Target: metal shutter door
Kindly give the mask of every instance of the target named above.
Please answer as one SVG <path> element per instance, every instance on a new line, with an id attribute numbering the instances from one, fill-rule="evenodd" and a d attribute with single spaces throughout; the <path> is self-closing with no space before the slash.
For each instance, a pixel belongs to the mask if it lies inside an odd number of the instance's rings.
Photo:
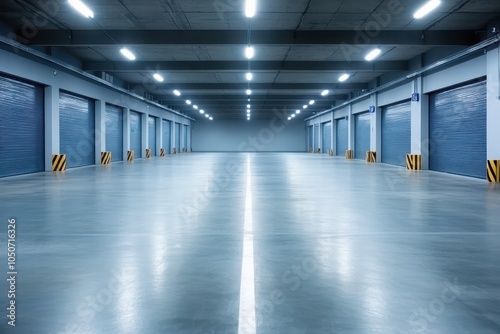
<path id="1" fill-rule="evenodd" d="M 163 120 L 162 121 L 163 125 L 162 126 L 163 135 L 162 140 L 162 145 L 165 150 L 167 154 L 170 154 L 171 140 L 171 136 L 170 127 L 171 123 L 169 121 Z"/>
<path id="2" fill-rule="evenodd" d="M 410 102 L 405 102 L 400 104 L 384 107 L 382 110 L 382 162 L 384 163 L 401 166 L 407 165 L 405 159 L 407 154 L 411 153 L 411 107 Z"/>
<path id="3" fill-rule="evenodd" d="M 364 113 L 355 115 L 355 159 L 366 159 L 366 151 L 370 151 L 370 133 L 371 115 L 368 113 Z"/>
<path id="4" fill-rule="evenodd" d="M 0 78 L 0 177 L 39 172 L 44 171 L 44 109 L 43 88 L 30 84 L 3 77 Z"/>
<path id="5" fill-rule="evenodd" d="M 322 138 L 322 153 L 324 154 L 328 154 L 330 149 L 331 149 L 331 122 L 327 122 L 327 123 L 322 124 Z"/>
<path id="6" fill-rule="evenodd" d="M 111 105 L 106 105 L 106 118 L 105 116 L 106 124 L 106 151 L 112 152 L 112 161 L 123 161 L 123 109 L 119 107 Z"/>
<path id="7" fill-rule="evenodd" d="M 142 150 L 141 146 L 142 136 L 142 124 L 141 115 L 137 112 L 130 111 L 130 149 L 134 151 L 135 158 L 142 158 Z"/>
<path id="8" fill-rule="evenodd" d="M 60 93 L 60 147 L 61 153 L 67 155 L 67 168 L 95 165 L 95 105 L 93 101 L 87 98 L 75 96 L 67 93 Z"/>
<path id="9" fill-rule="evenodd" d="M 486 178 L 487 143 L 486 128 L 487 91 L 485 82 L 481 82 L 430 95 L 430 169 L 438 171 L 481 178 Z"/>
<path id="10" fill-rule="evenodd" d="M 184 129 L 183 136 L 184 140 L 183 138 L 184 143 L 183 141 L 183 147 L 187 149 L 188 149 L 188 126 L 186 125 L 184 125 L 183 128 Z"/>
<path id="11" fill-rule="evenodd" d="M 348 120 L 344 118 L 342 119 L 338 119 L 336 122 L 337 131 L 336 140 L 337 144 L 336 147 L 336 155 L 339 156 L 344 156 L 348 148 Z"/>
<path id="12" fill-rule="evenodd" d="M 317 152 L 317 150 L 319 147 L 319 124 L 315 124 L 317 125 L 314 125 L 314 152 Z"/>
<path id="13" fill-rule="evenodd" d="M 177 152 L 180 152 L 180 124 L 176 123 L 175 124 L 175 148 L 177 148 Z"/>
<path id="14" fill-rule="evenodd" d="M 313 128 L 312 126 L 308 126 L 307 129 L 307 151 L 309 151 L 312 147 L 313 149 Z"/>
<path id="15" fill-rule="evenodd" d="M 149 116 L 148 119 L 148 147 L 151 151 L 151 155 L 154 156 L 156 155 L 156 118 L 154 117 Z"/>

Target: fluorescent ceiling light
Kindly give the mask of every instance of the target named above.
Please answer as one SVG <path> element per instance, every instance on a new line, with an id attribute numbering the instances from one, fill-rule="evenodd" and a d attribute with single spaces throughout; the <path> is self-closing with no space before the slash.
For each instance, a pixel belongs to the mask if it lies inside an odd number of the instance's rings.
<path id="1" fill-rule="evenodd" d="M 134 54 L 129 50 L 126 48 L 122 48 L 120 51 L 124 57 L 125 57 L 131 61 L 137 60 Z"/>
<path id="2" fill-rule="evenodd" d="M 181 96 L 181 92 L 178 90 L 174 90 L 173 93 L 177 96 Z"/>
<path id="3" fill-rule="evenodd" d="M 246 17 L 251 18 L 255 16 L 256 10 L 256 0 L 246 0 L 245 9 L 245 13 Z"/>
<path id="4" fill-rule="evenodd" d="M 251 46 L 247 46 L 247 48 L 245 50 L 245 55 L 247 59 L 252 59 L 254 57 L 255 53 L 255 51 L 253 47 Z"/>
<path id="5" fill-rule="evenodd" d="M 288 117 L 288 120 L 291 120 L 291 117 Z"/>
<path id="6" fill-rule="evenodd" d="M 252 93 L 253 92 L 249 89 L 247 89 L 246 92 L 247 95 L 251 95 Z"/>
<path id="7" fill-rule="evenodd" d="M 211 117 L 207 114 L 205 114 L 205 117 L 207 118 Z"/>
<path id="8" fill-rule="evenodd" d="M 294 118 L 295 116 L 295 114 L 292 114 L 291 117 Z"/>
<path id="9" fill-rule="evenodd" d="M 186 104 L 190 105 L 193 103 L 189 100 L 186 100 Z"/>
<path id="10" fill-rule="evenodd" d="M 69 4 L 72 6 L 84 16 L 88 18 L 94 18 L 94 14 L 84 3 L 79 0 L 69 0 Z"/>
<path id="11" fill-rule="evenodd" d="M 200 111 L 201 114 L 204 114 L 205 112 L 202 108 Z"/>
<path id="12" fill-rule="evenodd" d="M 249 109 L 247 109 L 247 113 L 250 113 L 252 111 Z"/>
<path id="13" fill-rule="evenodd" d="M 248 109 L 252 107 L 251 106 L 249 103 L 247 106 Z"/>
<path id="14" fill-rule="evenodd" d="M 296 110 L 296 114 L 300 114 L 301 110 Z"/>
<path id="15" fill-rule="evenodd" d="M 156 72 L 153 76 L 155 80 L 159 82 L 163 82 L 164 80 L 163 76 L 157 73 Z"/>
<path id="16" fill-rule="evenodd" d="M 439 0 L 431 0 L 417 10 L 414 14 L 414 18 L 417 19 L 423 18 L 423 17 L 427 15 L 438 7 L 441 3 L 441 1 Z"/>
<path id="17" fill-rule="evenodd" d="M 247 72 L 249 73 L 246 73 L 246 78 L 249 82 L 250 81 L 253 79 L 253 74 L 251 72 Z"/>
<path id="18" fill-rule="evenodd" d="M 323 92 L 322 90 L 321 96 L 325 96 L 329 95 L 329 90 L 324 90 Z"/>
<path id="19" fill-rule="evenodd" d="M 339 81 L 342 82 L 346 81 L 350 76 L 350 75 L 346 73 L 344 74 L 339 77 Z"/>
<path id="20" fill-rule="evenodd" d="M 371 61 L 377 58 L 381 53 L 381 49 L 377 48 L 371 51 L 365 56 L 365 60 L 367 61 Z"/>
<path id="21" fill-rule="evenodd" d="M 309 106 L 305 105 L 304 104 L 303 109 L 307 109 L 308 107 Z"/>
<path id="22" fill-rule="evenodd" d="M 212 117 L 208 117 L 210 118 L 208 119 L 212 121 L 214 119 Z"/>
<path id="23" fill-rule="evenodd" d="M 200 108 L 196 105 L 193 105 L 193 108 L 197 110 Z"/>
<path id="24" fill-rule="evenodd" d="M 308 104 L 312 105 L 316 102 L 313 100 L 312 100 L 308 102 L 310 103 Z"/>

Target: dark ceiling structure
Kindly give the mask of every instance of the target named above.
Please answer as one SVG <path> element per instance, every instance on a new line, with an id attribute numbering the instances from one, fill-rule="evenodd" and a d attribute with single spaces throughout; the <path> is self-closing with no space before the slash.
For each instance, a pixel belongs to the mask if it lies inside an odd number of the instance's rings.
<path id="1" fill-rule="evenodd" d="M 0 5 L 0 20 L 16 31 L 18 41 L 49 54 L 55 54 L 54 49 L 62 50 L 78 59 L 81 69 L 99 77 L 113 78 L 114 83 L 195 118 L 200 118 L 199 112 L 186 103 L 187 98 L 217 119 L 245 119 L 247 104 L 251 104 L 252 118 L 269 118 L 275 109 L 299 110 L 311 100 L 316 102 L 296 118 L 301 119 L 336 105 L 376 87 L 382 81 L 400 77 L 412 69 L 412 61 L 425 53 L 450 54 L 488 38 L 488 25 L 500 15 L 500 2 L 488 0 L 444 0 L 432 14 L 417 20 L 412 16 L 427 0 L 290 0 L 257 1 L 257 14 L 250 20 L 244 16 L 245 0 L 84 0 L 85 4 L 95 13 L 94 18 L 88 20 L 63 0 L 3 0 Z M 251 96 L 245 94 L 249 84 L 245 77 L 249 64 L 244 52 L 249 39 L 249 26 L 255 55 L 250 64 L 253 78 L 250 82 Z M 365 61 L 365 55 L 374 47 L 380 48 L 382 54 L 373 61 Z M 118 51 L 125 46 L 135 54 L 136 61 L 126 60 Z M 156 72 L 165 77 L 162 83 L 156 82 L 153 77 Z M 351 76 L 344 82 L 339 82 L 339 76 L 345 72 Z M 183 95 L 175 96 L 173 90 L 179 90 Z M 321 96 L 324 90 L 329 90 L 329 95 Z"/>

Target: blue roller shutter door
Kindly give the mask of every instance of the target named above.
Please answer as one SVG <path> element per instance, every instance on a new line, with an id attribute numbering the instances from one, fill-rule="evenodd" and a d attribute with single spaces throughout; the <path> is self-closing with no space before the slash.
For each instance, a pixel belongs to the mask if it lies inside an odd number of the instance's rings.
<path id="1" fill-rule="evenodd" d="M 485 82 L 481 82 L 430 95 L 430 169 L 438 171 L 481 178 L 486 178 L 487 142 L 486 128 L 487 92 Z"/>
<path id="2" fill-rule="evenodd" d="M 355 115 L 355 159 L 366 159 L 366 151 L 370 151 L 370 134 L 371 114 L 367 113 L 364 113 Z"/>
<path id="3" fill-rule="evenodd" d="M 0 76 L 0 177 L 3 177 L 44 171 L 44 110 L 43 89 L 41 87 Z"/>
<path id="4" fill-rule="evenodd" d="M 175 148 L 177 148 L 177 152 L 180 152 L 180 137 L 181 139 L 180 128 L 181 130 L 180 124 L 176 123 L 175 124 Z"/>
<path id="5" fill-rule="evenodd" d="M 131 111 L 130 114 L 130 149 L 134 151 L 135 158 L 142 158 L 142 150 L 141 146 L 142 136 L 142 122 L 140 113 Z"/>
<path id="6" fill-rule="evenodd" d="M 186 125 L 184 125 L 183 128 L 184 129 L 183 134 L 184 141 L 183 143 L 183 147 L 187 149 L 188 150 L 189 150 L 188 147 L 188 126 Z"/>
<path id="7" fill-rule="evenodd" d="M 171 132 L 170 127 L 171 123 L 169 121 L 163 120 L 162 121 L 163 124 L 162 127 L 163 134 L 162 139 L 162 145 L 165 150 L 167 154 L 170 154 L 171 140 Z"/>
<path id="8" fill-rule="evenodd" d="M 322 124 L 322 149 L 322 153 L 324 154 L 328 154 L 330 149 L 331 149 L 331 134 L 332 130 L 331 126 L 331 122 L 327 122 L 327 123 Z"/>
<path id="9" fill-rule="evenodd" d="M 382 162 L 384 163 L 401 166 L 406 166 L 406 154 L 411 153 L 411 106 L 409 101 L 402 103 L 382 108 Z"/>
<path id="10" fill-rule="evenodd" d="M 106 105 L 106 151 L 111 152 L 112 154 L 112 162 L 123 161 L 123 109 L 119 107 L 111 105 Z"/>
<path id="11" fill-rule="evenodd" d="M 314 152 L 316 153 L 319 147 L 319 124 L 315 124 L 317 125 L 314 125 Z"/>
<path id="12" fill-rule="evenodd" d="M 154 117 L 149 116 L 148 119 L 148 147 L 151 151 L 151 156 L 155 156 L 156 154 L 156 118 Z"/>
<path id="13" fill-rule="evenodd" d="M 60 110 L 60 148 L 61 154 L 67 154 L 67 167 L 70 168 L 93 165 L 95 164 L 95 102 L 89 99 L 61 92 L 59 104 Z"/>
<path id="14" fill-rule="evenodd" d="M 340 119 L 339 118 L 336 122 L 337 131 L 336 140 L 337 143 L 336 148 L 336 155 L 339 156 L 344 156 L 348 148 L 348 120 L 344 118 Z"/>

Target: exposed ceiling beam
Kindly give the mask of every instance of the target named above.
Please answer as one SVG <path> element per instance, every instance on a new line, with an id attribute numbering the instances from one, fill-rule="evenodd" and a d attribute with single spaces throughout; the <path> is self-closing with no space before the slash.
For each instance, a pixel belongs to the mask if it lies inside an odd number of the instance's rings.
<path id="1" fill-rule="evenodd" d="M 27 43 L 31 45 L 58 46 L 92 46 L 121 44 L 126 45 L 166 45 L 170 44 L 187 45 L 242 45 L 247 43 L 247 30 L 106 30 L 107 35 L 101 30 L 75 30 L 71 31 L 59 30 L 41 30 Z M 279 30 L 254 30 L 252 34 L 252 45 L 354 45 L 358 47 L 365 45 L 472 45 L 478 42 L 478 35 L 473 31 L 437 30 L 423 31 L 378 31 L 376 36 L 368 37 L 374 33 L 352 30 L 308 31 Z"/>
<path id="2" fill-rule="evenodd" d="M 276 95 L 258 94 L 254 94 L 247 96 L 242 93 L 237 95 L 233 94 L 221 95 L 209 95 L 200 93 L 198 98 L 196 94 L 192 94 L 188 97 L 193 99 L 193 103 L 195 102 L 200 104 L 205 101 L 219 101 L 232 102 L 236 101 L 239 102 L 243 101 L 246 105 L 248 99 L 251 99 L 251 102 L 259 102 L 264 103 L 268 102 L 285 103 L 304 103 L 313 99 L 315 100 L 320 98 L 319 94 L 299 95 Z M 348 100 L 348 95 L 341 94 L 337 95 L 330 95 L 328 98 L 329 101 L 337 100 L 344 101 Z M 180 101 L 178 100 L 172 100 L 170 95 L 162 95 L 154 94 L 157 98 L 163 101 Z M 195 97 L 197 101 L 194 101 Z"/>
<path id="3" fill-rule="evenodd" d="M 153 73 L 160 70 L 169 71 L 248 71 L 248 61 L 141 61 L 133 62 L 121 61 L 117 62 L 109 61 L 90 61 L 83 64 L 83 69 L 87 71 L 126 72 L 133 72 L 144 71 Z M 348 70 L 357 71 L 405 71 L 409 69 L 409 65 L 407 61 L 354 62 L 334 61 L 288 61 L 284 62 L 280 61 L 252 61 L 252 71 L 344 71 Z"/>
<path id="4" fill-rule="evenodd" d="M 256 89 L 292 90 L 317 90 L 321 91 L 325 89 L 336 90 L 361 90 L 369 88 L 368 84 L 358 83 L 282 83 L 251 83 L 251 88 Z M 235 89 L 242 90 L 247 89 L 248 83 L 169 83 L 167 84 L 158 84 L 153 87 L 156 89 L 163 89 L 167 90 L 176 89 L 183 91 L 184 90 L 230 90 Z M 139 86 L 144 83 L 131 83 L 130 86 Z"/>

